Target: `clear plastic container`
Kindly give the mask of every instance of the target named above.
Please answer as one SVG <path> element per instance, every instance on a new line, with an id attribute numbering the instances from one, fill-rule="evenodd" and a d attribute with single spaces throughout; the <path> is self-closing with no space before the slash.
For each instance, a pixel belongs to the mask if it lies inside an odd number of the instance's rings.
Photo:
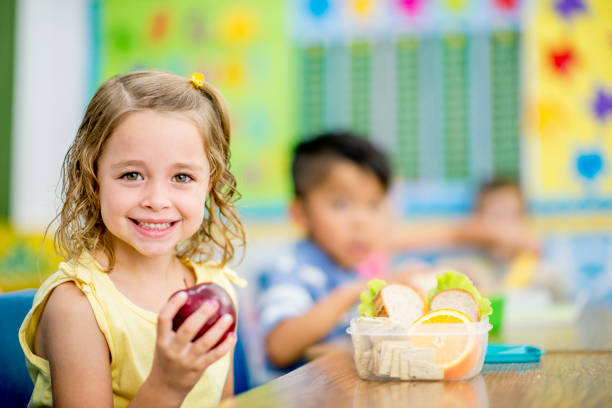
<path id="1" fill-rule="evenodd" d="M 463 380 L 476 376 L 482 369 L 488 341 L 488 333 L 491 328 L 488 319 L 474 323 L 449 323 L 400 325 L 387 318 L 354 318 L 346 331 L 351 335 L 353 347 L 355 364 L 359 375 L 364 380 Z"/>

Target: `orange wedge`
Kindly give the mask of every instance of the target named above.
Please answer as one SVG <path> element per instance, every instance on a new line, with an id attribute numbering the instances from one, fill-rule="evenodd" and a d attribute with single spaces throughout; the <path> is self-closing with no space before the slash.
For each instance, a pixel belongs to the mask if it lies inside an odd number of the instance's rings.
<path id="1" fill-rule="evenodd" d="M 444 378 L 449 379 L 462 377 L 470 373 L 478 361 L 479 355 L 478 338 L 475 334 L 465 334 L 475 330 L 469 323 L 473 323 L 467 315 L 459 311 L 450 309 L 440 309 L 425 314 L 414 322 L 411 331 L 416 334 L 411 338 L 414 347 L 434 348 L 434 362 L 444 368 Z M 449 326 L 444 323 L 454 323 Z M 430 334 L 440 332 L 440 335 Z M 419 332 L 428 334 L 418 335 Z M 431 326 L 428 324 L 436 324 Z"/>

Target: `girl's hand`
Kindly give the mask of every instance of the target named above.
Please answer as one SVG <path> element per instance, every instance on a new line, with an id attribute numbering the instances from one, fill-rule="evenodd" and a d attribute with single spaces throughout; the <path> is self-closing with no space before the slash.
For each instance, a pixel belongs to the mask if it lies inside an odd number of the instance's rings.
<path id="1" fill-rule="evenodd" d="M 171 298 L 160 312 L 158 318 L 156 347 L 152 370 L 147 380 L 152 382 L 178 398 L 182 401 L 200 378 L 203 372 L 213 363 L 221 358 L 235 346 L 236 340 L 236 333 L 230 333 L 224 341 L 216 347 L 212 348 L 219 340 L 230 326 L 233 320 L 232 316 L 228 314 L 223 316 L 202 336 L 193 343 L 192 340 L 205 322 L 212 316 L 219 306 L 217 302 L 211 301 L 206 302 L 183 322 L 176 332 L 172 330 L 172 320 L 187 298 L 185 293 L 181 292 Z"/>

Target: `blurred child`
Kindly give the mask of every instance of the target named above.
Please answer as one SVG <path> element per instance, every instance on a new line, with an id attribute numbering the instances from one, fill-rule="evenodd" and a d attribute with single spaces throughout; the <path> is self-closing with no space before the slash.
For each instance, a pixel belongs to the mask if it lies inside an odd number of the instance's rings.
<path id="1" fill-rule="evenodd" d="M 407 227 L 396 227 L 391 231 L 390 246 L 393 251 L 444 249 L 455 248 L 459 246 L 472 246 L 481 249 L 497 258 L 506 260 L 523 251 L 539 251 L 539 244 L 528 227 L 526 208 L 520 187 L 513 181 L 499 179 L 483 185 L 476 198 L 476 204 L 474 210 L 467 219 L 454 224 L 443 223 L 435 226 L 417 227 L 412 225 Z"/>
<path id="2" fill-rule="evenodd" d="M 475 209 L 472 220 L 473 224 L 483 230 L 483 248 L 493 257 L 501 261 L 507 261 L 522 252 L 530 252 L 537 253 L 539 249 L 539 242 L 529 227 L 526 206 L 522 192 L 518 183 L 511 180 L 497 179 L 482 186 L 477 196 Z"/>
<path id="3" fill-rule="evenodd" d="M 274 266 L 262 275 L 259 302 L 259 319 L 264 337 L 267 356 L 276 367 L 284 368 L 298 362 L 306 348 L 322 340 L 330 340 L 343 334 L 348 324 L 349 312 L 365 288 L 364 282 L 358 279 L 354 269 L 370 255 L 383 247 L 388 226 L 388 193 L 390 182 L 390 170 L 386 157 L 368 141 L 349 133 L 329 133 L 299 144 L 293 157 L 292 172 L 295 196 L 290 208 L 292 217 L 305 231 L 305 238 L 296 244 L 291 254 L 279 258 Z"/>
<path id="4" fill-rule="evenodd" d="M 233 395 L 232 356 L 237 336 L 231 335 L 217 347 L 213 347 L 232 323 L 232 316 L 226 315 L 199 339 L 192 341 L 200 328 L 219 306 L 216 302 L 207 302 L 174 331 L 171 320 L 187 299 L 183 293 L 169 298 L 177 290 L 205 281 L 213 281 L 225 288 L 236 302 L 236 295 L 230 282 L 243 283 L 225 264 L 234 256 L 234 238 L 244 239 L 242 225 L 234 210 L 235 180 L 228 167 L 230 130 L 226 107 L 219 93 L 197 73 L 190 80 L 163 71 L 141 71 L 111 78 L 100 87 L 89 104 L 75 139 L 66 156 L 63 168 L 63 204 L 54 241 L 66 258 L 57 271 L 42 284 L 18 334 L 34 384 L 30 405 L 34 406 L 91 407 L 216 406 L 221 399 Z"/>
<path id="5" fill-rule="evenodd" d="M 509 285 L 524 286 L 530 284 L 535 276 L 539 253 L 539 241 L 529 226 L 528 215 L 524 198 L 518 182 L 507 179 L 495 179 L 483 185 L 477 195 L 473 212 L 464 223 L 463 229 L 471 230 L 473 242 L 477 243 L 479 251 L 466 256 L 444 257 L 439 261 L 439 266 L 455 268 L 466 274 L 486 293 L 501 291 Z"/>

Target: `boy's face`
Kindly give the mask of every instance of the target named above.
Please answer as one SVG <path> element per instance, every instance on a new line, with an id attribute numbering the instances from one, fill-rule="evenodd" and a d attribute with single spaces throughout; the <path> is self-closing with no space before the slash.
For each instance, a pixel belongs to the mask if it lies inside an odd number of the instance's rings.
<path id="1" fill-rule="evenodd" d="M 481 217 L 486 221 L 505 224 L 519 223 L 523 222 L 525 214 L 524 203 L 520 192 L 513 186 L 501 187 L 483 194 L 480 200 L 477 212 L 477 215 Z"/>
<path id="2" fill-rule="evenodd" d="M 383 186 L 372 172 L 361 168 L 349 161 L 340 161 L 332 164 L 325 180 L 311 190 L 304 198 L 295 200 L 292 207 L 293 218 L 306 230 L 310 238 L 325 252 L 340 265 L 345 268 L 353 268 L 379 247 L 388 229 L 388 201 Z"/>
<path id="3" fill-rule="evenodd" d="M 523 200 L 519 190 L 516 187 L 508 186 L 506 187 L 501 187 L 485 193 L 480 198 L 476 216 L 487 225 L 494 228 L 496 237 L 494 241 L 486 245 L 487 251 L 495 258 L 501 261 L 511 260 L 516 253 L 519 242 L 521 247 L 530 243 L 533 239 L 527 228 L 527 222 L 525 209 Z"/>

